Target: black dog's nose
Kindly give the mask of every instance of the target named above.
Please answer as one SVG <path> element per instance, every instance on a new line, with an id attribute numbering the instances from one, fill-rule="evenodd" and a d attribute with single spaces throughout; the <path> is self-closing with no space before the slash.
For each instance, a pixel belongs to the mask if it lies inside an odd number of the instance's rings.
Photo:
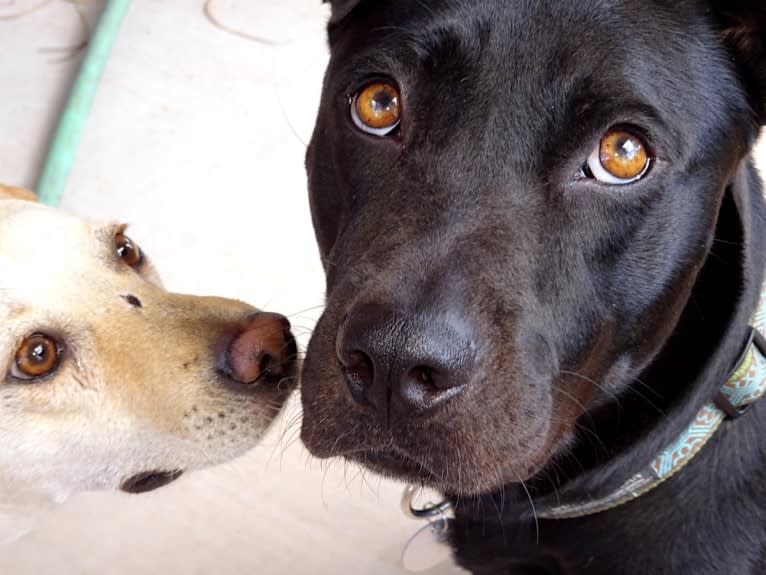
<path id="1" fill-rule="evenodd" d="M 438 406 L 462 391 L 471 378 L 474 369 L 476 350 L 467 324 L 426 313 L 396 313 L 388 306 L 377 304 L 366 304 L 350 309 L 348 318 L 339 331 L 336 343 L 338 358 L 343 368 L 347 384 L 352 396 L 358 403 L 370 406 L 388 419 L 392 411 L 404 416 L 421 414 Z"/>

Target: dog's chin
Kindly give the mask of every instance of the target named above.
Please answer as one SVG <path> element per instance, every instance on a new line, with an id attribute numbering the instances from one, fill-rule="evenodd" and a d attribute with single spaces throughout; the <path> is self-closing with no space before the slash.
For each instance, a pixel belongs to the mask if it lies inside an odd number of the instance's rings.
<path id="1" fill-rule="evenodd" d="M 471 497 L 493 492 L 501 488 L 507 483 L 526 478 L 512 473 L 510 477 L 503 477 L 496 474 L 468 473 L 464 470 L 458 470 L 450 468 L 440 469 L 429 469 L 411 457 L 394 451 L 382 450 L 353 451 L 342 456 L 346 459 L 358 464 L 378 474 L 391 479 L 417 485 L 421 485 L 452 496 L 465 497 Z"/>
<path id="2" fill-rule="evenodd" d="M 559 429 L 550 430 L 546 424 L 539 434 L 539 441 L 525 445 L 526 450 L 517 445 L 499 445 L 488 453 L 480 453 L 471 443 L 458 445 L 457 441 L 448 439 L 444 445 L 436 446 L 425 441 L 417 442 L 413 434 L 397 438 L 380 429 L 355 427 L 358 433 L 352 434 L 337 419 L 334 426 L 317 427 L 311 423 L 318 418 L 307 418 L 305 410 L 301 434 L 303 444 L 313 456 L 323 459 L 339 457 L 385 477 L 431 488 L 451 496 L 472 497 L 494 492 L 507 485 L 524 483 L 541 475 L 560 449 L 566 449 L 569 442 Z M 510 455 L 503 462 L 492 453 L 499 451 Z M 421 452 L 419 445 L 426 445 Z"/>
<path id="3" fill-rule="evenodd" d="M 345 441 L 334 440 L 306 423 L 305 412 L 301 436 L 304 445 L 313 456 L 322 459 L 340 457 L 388 478 L 413 484 L 422 485 L 452 496 L 471 497 L 493 492 L 510 483 L 524 482 L 538 475 L 545 466 L 550 457 L 547 446 L 533 452 L 521 453 L 504 469 L 498 468 L 497 460 L 484 462 L 479 460 L 463 461 L 464 466 L 450 465 L 449 461 L 455 462 L 461 459 L 453 454 L 429 460 L 396 445 L 392 439 L 382 442 L 372 439 L 366 441 L 362 438 L 350 445 Z M 346 432 L 339 432 L 341 438 L 349 437 Z"/>
<path id="4" fill-rule="evenodd" d="M 152 470 L 142 472 L 134 475 L 123 481 L 120 486 L 120 490 L 127 493 L 135 494 L 144 493 L 158 489 L 165 486 L 174 481 L 183 474 L 183 470 Z"/>
<path id="5" fill-rule="evenodd" d="M 439 482 L 437 477 L 414 460 L 393 451 L 379 450 L 371 450 L 346 453 L 343 457 L 348 460 L 361 465 L 374 472 L 389 478 L 432 486 Z"/>

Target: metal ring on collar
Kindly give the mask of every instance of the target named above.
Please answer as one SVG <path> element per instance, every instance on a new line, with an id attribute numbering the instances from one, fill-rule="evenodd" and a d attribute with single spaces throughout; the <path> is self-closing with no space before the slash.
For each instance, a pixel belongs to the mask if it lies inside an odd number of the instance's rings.
<path id="1" fill-rule="evenodd" d="M 414 519 L 430 519 L 436 517 L 443 517 L 452 507 L 451 503 L 446 499 L 437 504 L 421 508 L 414 507 L 414 499 L 422 489 L 421 487 L 409 485 L 405 488 L 402 498 L 401 503 L 402 510 L 405 515 Z"/>

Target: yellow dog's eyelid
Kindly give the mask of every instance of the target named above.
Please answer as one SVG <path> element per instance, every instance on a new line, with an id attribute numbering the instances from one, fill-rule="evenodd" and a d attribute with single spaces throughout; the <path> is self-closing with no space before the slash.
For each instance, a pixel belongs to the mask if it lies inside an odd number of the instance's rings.
<path id="1" fill-rule="evenodd" d="M 114 223 L 107 223 L 99 227 L 95 228 L 94 232 L 98 243 L 103 246 L 106 259 L 107 262 L 117 261 L 118 263 L 122 263 L 120 258 L 115 249 L 115 239 L 123 235 L 132 245 L 140 256 L 140 260 L 132 267 L 137 272 L 146 265 L 148 259 L 139 245 L 125 234 L 130 225 L 123 222 L 116 222 Z"/>
<path id="2" fill-rule="evenodd" d="M 115 222 L 111 222 L 95 228 L 94 233 L 98 242 L 107 246 L 108 246 L 111 251 L 113 245 L 114 237 L 120 233 L 124 233 L 129 227 L 127 223 Z"/>

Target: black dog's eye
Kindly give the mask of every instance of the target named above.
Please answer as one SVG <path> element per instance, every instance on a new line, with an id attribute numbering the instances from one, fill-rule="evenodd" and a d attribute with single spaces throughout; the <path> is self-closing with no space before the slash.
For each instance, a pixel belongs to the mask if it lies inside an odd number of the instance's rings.
<path id="1" fill-rule="evenodd" d="M 133 268 L 138 268 L 143 262 L 143 255 L 139 247 L 128 237 L 122 233 L 116 233 L 114 240 L 114 246 L 116 254 L 128 265 Z"/>
<path id="2" fill-rule="evenodd" d="M 624 129 L 613 129 L 606 133 L 591 153 L 583 170 L 584 175 L 607 184 L 622 185 L 637 181 L 646 174 L 651 164 L 652 160 L 646 144 L 642 138 Z"/>
<path id="3" fill-rule="evenodd" d="M 368 85 L 358 92 L 351 100 L 351 117 L 356 126 L 363 131 L 372 135 L 385 136 L 392 134 L 400 123 L 400 93 L 394 85 L 384 82 L 375 82 Z"/>
<path id="4" fill-rule="evenodd" d="M 26 338 L 17 349 L 10 372 L 13 377 L 24 380 L 31 380 L 43 377 L 51 373 L 58 367 L 64 347 L 52 337 L 41 333 L 36 333 Z"/>

